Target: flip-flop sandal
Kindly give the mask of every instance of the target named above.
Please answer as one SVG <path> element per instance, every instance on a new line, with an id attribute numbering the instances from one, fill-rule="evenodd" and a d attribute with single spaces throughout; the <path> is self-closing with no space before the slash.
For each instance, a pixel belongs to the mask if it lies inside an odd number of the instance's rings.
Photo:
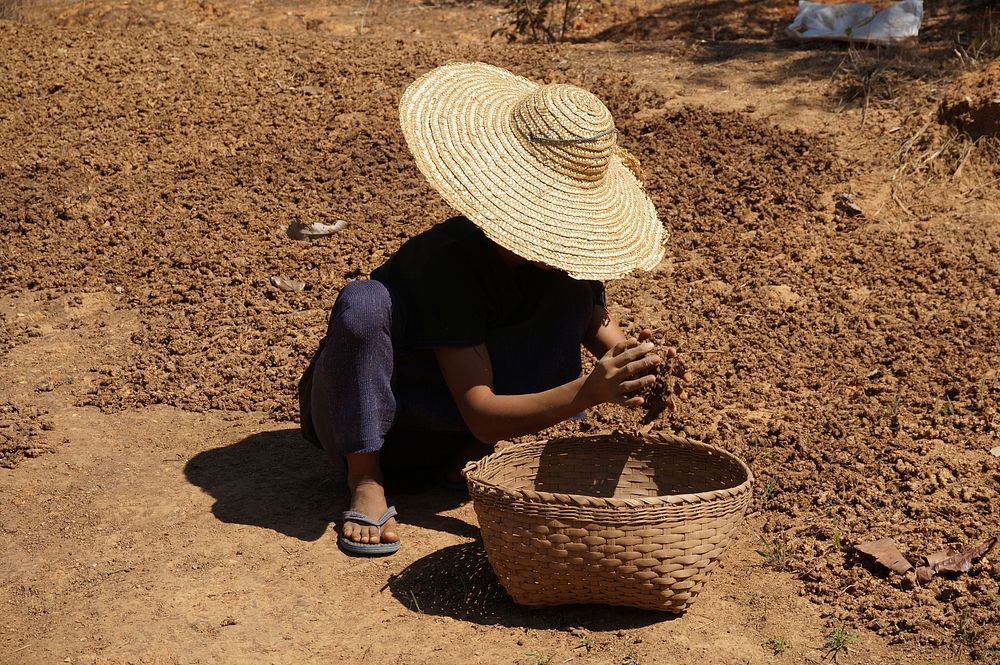
<path id="1" fill-rule="evenodd" d="M 398 551 L 401 546 L 400 542 L 374 544 L 357 542 L 340 535 L 337 542 L 341 549 L 347 553 L 356 555 L 367 556 L 389 555 Z M 380 539 L 382 528 L 387 521 L 398 514 L 394 506 L 390 506 L 378 520 L 373 520 L 368 516 L 356 511 L 344 511 L 341 518 L 345 521 L 351 521 L 377 527 Z"/>

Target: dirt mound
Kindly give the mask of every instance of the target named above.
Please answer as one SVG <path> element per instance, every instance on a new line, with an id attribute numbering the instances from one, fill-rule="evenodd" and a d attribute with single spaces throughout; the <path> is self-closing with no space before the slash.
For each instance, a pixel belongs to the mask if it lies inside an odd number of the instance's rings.
<path id="1" fill-rule="evenodd" d="M 939 120 L 943 123 L 952 125 L 964 132 L 974 139 L 982 137 L 1000 137 L 1000 60 L 996 60 L 979 70 L 968 73 L 959 78 L 939 107 Z"/>
<path id="2" fill-rule="evenodd" d="M 45 412 L 35 407 L 19 406 L 10 402 L 0 403 L 0 467 L 13 468 L 23 457 L 35 457 L 51 450 L 40 441 L 43 431 L 52 429 L 51 423 L 44 419 Z"/>

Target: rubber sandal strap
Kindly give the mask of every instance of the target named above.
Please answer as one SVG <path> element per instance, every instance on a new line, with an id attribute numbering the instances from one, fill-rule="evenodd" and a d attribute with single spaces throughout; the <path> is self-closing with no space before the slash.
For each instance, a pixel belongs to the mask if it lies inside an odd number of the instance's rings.
<path id="1" fill-rule="evenodd" d="M 381 537 L 381 529 L 388 520 L 396 516 L 397 512 L 394 506 L 390 506 L 381 516 L 378 520 L 374 520 L 366 515 L 357 511 L 353 511 L 349 510 L 342 513 L 342 519 L 345 521 L 352 521 L 377 527 L 379 535 Z"/>

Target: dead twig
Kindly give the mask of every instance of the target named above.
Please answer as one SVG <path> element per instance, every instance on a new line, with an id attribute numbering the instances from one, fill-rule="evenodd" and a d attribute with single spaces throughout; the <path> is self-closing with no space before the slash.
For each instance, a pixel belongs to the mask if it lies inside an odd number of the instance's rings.
<path id="1" fill-rule="evenodd" d="M 367 14 L 372 4 L 372 0 L 367 0 L 364 10 L 362 12 L 359 24 L 358 31 L 359 35 L 363 33 L 365 25 Z"/>
<path id="2" fill-rule="evenodd" d="M 908 215 L 913 215 L 913 212 L 903 203 L 898 194 L 895 184 L 891 187 L 890 194 L 892 199 L 902 211 Z"/>
<path id="3" fill-rule="evenodd" d="M 900 160 L 909 152 L 919 139 L 932 125 L 933 121 L 929 119 L 919 130 L 908 139 L 902 143 L 893 156 L 896 160 Z"/>
<path id="4" fill-rule="evenodd" d="M 973 153 L 976 146 L 976 142 L 972 142 L 967 145 L 965 152 L 958 165 L 953 173 L 951 178 L 953 181 L 958 179 L 961 175 L 961 173 L 967 162 Z"/>

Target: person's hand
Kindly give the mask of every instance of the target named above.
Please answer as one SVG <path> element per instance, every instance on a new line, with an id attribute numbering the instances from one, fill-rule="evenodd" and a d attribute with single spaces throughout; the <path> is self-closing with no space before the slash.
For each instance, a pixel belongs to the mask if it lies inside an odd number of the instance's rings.
<path id="1" fill-rule="evenodd" d="M 653 332 L 649 329 L 643 329 L 638 334 L 638 343 L 648 342 L 653 336 Z M 677 355 L 677 351 L 675 347 L 666 347 L 663 351 L 663 355 L 666 360 L 674 359 Z M 679 376 L 677 377 L 683 381 L 691 380 L 688 378 L 682 378 Z"/>
<path id="2" fill-rule="evenodd" d="M 661 362 L 660 356 L 654 353 L 655 345 L 647 341 L 629 339 L 616 345 L 600 358 L 586 378 L 582 390 L 588 402 L 593 405 L 610 402 L 631 406 L 639 406 L 645 401 L 637 393 L 655 382 L 654 370 Z"/>
<path id="3" fill-rule="evenodd" d="M 683 401 L 687 401 L 687 394 L 682 385 L 692 380 L 692 374 L 679 362 L 670 362 L 677 357 L 678 353 L 676 347 L 665 347 L 660 353 L 666 364 L 666 368 L 672 378 L 676 380 L 678 386 L 673 391 L 676 397 Z M 648 329 L 643 329 L 638 334 L 638 343 L 646 342 L 653 338 L 653 332 Z"/>

